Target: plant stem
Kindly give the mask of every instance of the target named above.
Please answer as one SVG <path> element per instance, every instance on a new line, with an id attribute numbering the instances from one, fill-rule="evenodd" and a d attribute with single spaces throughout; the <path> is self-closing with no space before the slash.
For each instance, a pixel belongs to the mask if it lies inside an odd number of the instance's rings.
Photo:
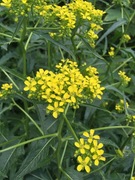
<path id="1" fill-rule="evenodd" d="M 132 177 L 134 172 L 135 166 L 135 157 L 134 159 L 131 172 L 130 180 L 131 180 Z"/>
<path id="2" fill-rule="evenodd" d="M 38 137 L 25 141 L 15 145 L 9 147 L 4 149 L 0 150 L 0 153 L 13 149 L 19 147 L 30 143 L 36 141 L 43 139 L 53 137 L 51 138 L 57 137 L 58 134 L 56 133 L 52 133 L 54 134 L 50 134 Z"/>
<path id="3" fill-rule="evenodd" d="M 15 102 L 13 98 L 12 100 L 15 106 L 19 108 L 31 121 L 43 136 L 44 134 L 44 133 L 40 127 L 38 125 L 31 117 L 30 115 L 29 117 L 29 114 Z"/>
<path id="4" fill-rule="evenodd" d="M 73 136 L 76 141 L 80 141 L 79 140 L 77 136 L 70 123 L 65 114 L 64 112 L 63 115 L 63 116 L 66 123 L 69 129 Z"/>
<path id="5" fill-rule="evenodd" d="M 64 122 L 62 118 L 60 121 L 60 123 L 58 127 L 58 143 L 56 155 L 57 155 L 57 162 L 59 171 L 58 172 L 58 179 L 60 179 L 61 171 L 62 167 L 61 169 L 61 154 L 62 140 L 62 131 Z"/>

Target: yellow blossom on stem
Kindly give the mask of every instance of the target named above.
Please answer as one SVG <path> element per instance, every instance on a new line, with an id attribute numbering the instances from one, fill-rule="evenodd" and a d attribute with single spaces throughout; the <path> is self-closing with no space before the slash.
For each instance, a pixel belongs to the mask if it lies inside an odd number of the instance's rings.
<path id="1" fill-rule="evenodd" d="M 83 138 L 82 139 L 81 137 L 79 142 L 76 142 L 74 143 L 76 147 L 80 150 L 81 154 L 85 154 L 86 150 L 85 152 L 85 149 L 89 149 L 91 147 L 87 144 L 86 144 Z"/>
<path id="2" fill-rule="evenodd" d="M 6 84 L 2 84 L 1 89 L 8 91 L 10 88 L 11 90 L 13 86 L 11 85 L 13 84 L 4 83 Z"/>
<path id="3" fill-rule="evenodd" d="M 95 131 L 96 130 L 91 129 L 89 132 L 88 134 L 88 132 L 84 132 L 83 135 L 88 138 L 88 142 L 90 143 L 94 140 L 92 139 L 98 139 L 96 140 L 100 139 L 99 135 L 94 135 Z"/>
<path id="4" fill-rule="evenodd" d="M 90 160 L 89 156 L 88 158 L 87 156 L 84 160 L 81 156 L 78 156 L 77 160 L 79 164 L 77 167 L 77 171 L 81 171 L 85 169 L 88 174 L 90 171 L 90 166 L 88 164 Z"/>
<path id="5" fill-rule="evenodd" d="M 93 152 L 97 152 L 95 153 L 99 154 L 101 153 L 101 151 L 105 152 L 103 150 L 99 150 L 103 147 L 103 145 L 102 143 L 99 143 L 99 145 L 97 140 L 93 140 L 93 147 L 91 149 L 92 154 Z"/>
<path id="6" fill-rule="evenodd" d="M 54 104 L 53 105 L 49 104 L 47 107 L 48 110 L 53 111 L 53 117 L 56 118 L 57 118 L 59 113 L 64 112 L 64 109 L 61 107 L 60 107 L 58 102 L 54 102 Z"/>
<path id="7" fill-rule="evenodd" d="M 103 154 L 101 153 L 104 153 L 102 150 L 100 154 L 94 154 L 92 157 L 94 161 L 94 163 L 97 167 L 99 164 L 100 159 L 101 161 L 105 161 L 107 159 L 101 155 Z"/>
<path id="8" fill-rule="evenodd" d="M 33 79 L 35 78 L 27 77 L 27 79 L 28 80 L 24 81 L 24 83 L 26 86 L 25 88 L 24 86 L 24 91 L 30 91 L 28 90 L 35 92 L 36 90 L 36 86 L 37 82 Z"/>
<path id="9" fill-rule="evenodd" d="M 114 57 L 115 53 L 114 49 L 115 51 L 114 47 L 110 47 L 110 49 L 108 53 L 110 57 Z"/>

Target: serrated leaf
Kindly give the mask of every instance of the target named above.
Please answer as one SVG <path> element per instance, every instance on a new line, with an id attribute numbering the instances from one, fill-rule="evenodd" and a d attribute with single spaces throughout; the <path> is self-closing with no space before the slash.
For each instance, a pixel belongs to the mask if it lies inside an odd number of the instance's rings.
<path id="1" fill-rule="evenodd" d="M 20 168 L 16 174 L 14 178 L 14 180 L 19 180 L 23 178 L 26 174 L 28 174 L 33 171 L 40 167 L 41 161 L 42 161 L 46 158 L 48 158 L 44 156 L 47 154 L 46 151 L 47 153 L 46 149 L 48 145 L 51 141 L 54 138 L 52 138 L 49 140 L 44 144 L 42 142 L 42 146 L 38 147 L 40 148 L 34 149 L 33 147 L 33 150 L 29 152 L 29 153 L 25 159 L 24 160 Z"/>

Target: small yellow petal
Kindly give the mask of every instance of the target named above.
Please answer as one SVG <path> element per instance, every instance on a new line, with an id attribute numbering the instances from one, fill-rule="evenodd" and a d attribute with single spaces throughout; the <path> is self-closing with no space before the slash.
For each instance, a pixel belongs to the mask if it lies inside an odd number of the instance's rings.
<path id="1" fill-rule="evenodd" d="M 53 112 L 53 117 L 56 118 L 58 117 L 58 113 L 57 112 Z"/>
<path id="2" fill-rule="evenodd" d="M 78 165 L 77 167 L 77 171 L 81 172 L 80 171 L 84 168 L 83 167 L 82 165 Z"/>
<path id="3" fill-rule="evenodd" d="M 84 132 L 83 135 L 83 136 L 88 137 L 89 137 L 89 133 L 88 132 Z"/>
<path id="4" fill-rule="evenodd" d="M 90 168 L 87 164 L 85 167 L 86 172 L 89 173 L 90 172 Z"/>

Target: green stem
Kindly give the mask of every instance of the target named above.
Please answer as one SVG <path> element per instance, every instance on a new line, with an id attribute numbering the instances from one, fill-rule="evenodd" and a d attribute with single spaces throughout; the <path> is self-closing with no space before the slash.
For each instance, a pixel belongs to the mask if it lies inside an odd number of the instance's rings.
<path id="1" fill-rule="evenodd" d="M 65 114 L 64 112 L 63 115 L 63 116 L 66 123 L 69 129 L 73 136 L 76 141 L 80 141 L 79 140 L 77 136 L 70 123 Z"/>
<path id="2" fill-rule="evenodd" d="M 124 17 L 123 6 L 122 4 L 121 11 L 121 18 L 124 19 Z M 122 34 L 124 34 L 124 24 L 122 24 Z"/>
<path id="3" fill-rule="evenodd" d="M 19 87 L 17 85 L 11 77 L 12 76 L 9 76 L 7 72 L 2 68 L 0 68 L 3 72 L 8 78 L 19 92 Z"/>
<path id="4" fill-rule="evenodd" d="M 27 64 L 26 55 L 26 51 L 24 46 L 24 42 L 23 42 L 25 38 L 26 34 L 27 22 L 27 18 L 25 17 L 23 21 L 23 30 L 21 35 L 20 46 L 22 51 L 23 65 L 23 72 L 24 78 L 26 76 L 27 72 Z"/>
<path id="5" fill-rule="evenodd" d="M 48 64 L 49 70 L 51 67 L 51 45 L 49 41 L 48 42 Z"/>
<path id="6" fill-rule="evenodd" d="M 24 49 L 25 49 L 26 52 L 28 48 L 28 45 L 33 34 L 33 32 L 31 32 L 28 37 L 27 41 L 26 41 Z M 40 21 L 38 21 L 33 28 L 34 30 L 36 28 L 39 22 Z M 27 29 L 28 29 L 28 28 L 27 27 Z"/>
<path id="7" fill-rule="evenodd" d="M 62 140 L 62 131 L 64 122 L 62 118 L 60 121 L 60 123 L 58 127 L 58 145 L 56 154 L 57 156 L 57 162 L 59 171 L 58 172 L 58 179 L 60 179 L 61 171 L 62 167 L 61 169 L 61 149 L 63 141 Z"/>
<path id="8" fill-rule="evenodd" d="M 103 130 L 116 129 L 125 129 L 123 128 L 131 129 L 135 130 L 135 127 L 129 126 L 111 126 L 107 127 L 95 128 L 95 130 L 100 131 L 98 130 Z"/>
<path id="9" fill-rule="evenodd" d="M 43 139 L 53 137 L 51 138 L 57 137 L 58 134 L 56 133 L 52 133 L 54 134 L 50 134 L 38 137 L 25 141 L 15 145 L 9 147 L 4 149 L 0 150 L 0 153 L 13 149 L 19 147 L 30 143 L 36 141 Z"/>
<path id="10" fill-rule="evenodd" d="M 2 36 L 9 38 L 11 38 L 12 40 L 12 36 L 4 33 L 0 33 L 0 36 L 4 37 Z M 20 40 L 21 39 L 14 37 L 13 37 L 13 41 L 14 40 L 16 40 L 18 43 Z"/>
<path id="11" fill-rule="evenodd" d="M 131 180 L 132 177 L 134 172 L 135 166 L 135 157 L 134 159 L 131 172 L 130 180 Z"/>
<path id="12" fill-rule="evenodd" d="M 42 130 L 38 125 L 31 117 L 30 115 L 29 117 L 29 114 L 15 102 L 13 98 L 12 100 L 15 106 L 19 108 L 26 116 L 26 118 L 27 116 L 39 131 L 43 136 L 44 134 L 44 132 Z"/>

